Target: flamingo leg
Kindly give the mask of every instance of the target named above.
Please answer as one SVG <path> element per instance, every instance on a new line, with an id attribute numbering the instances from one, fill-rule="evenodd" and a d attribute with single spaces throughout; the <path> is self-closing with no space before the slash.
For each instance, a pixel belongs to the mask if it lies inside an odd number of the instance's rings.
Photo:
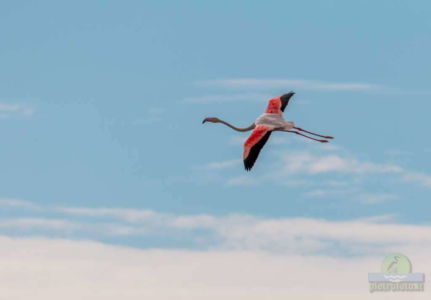
<path id="1" fill-rule="evenodd" d="M 298 127 L 293 127 L 293 128 L 298 130 L 304 132 L 320 137 L 328 139 L 333 139 L 333 137 L 331 136 L 325 136 L 314 133 L 303 129 Z"/>
<path id="2" fill-rule="evenodd" d="M 300 135 L 306 138 L 311 139 L 322 143 L 326 143 L 329 141 L 325 140 L 321 140 L 311 137 L 310 137 L 299 132 L 298 131 L 284 130 L 286 132 L 294 133 L 298 135 Z"/>

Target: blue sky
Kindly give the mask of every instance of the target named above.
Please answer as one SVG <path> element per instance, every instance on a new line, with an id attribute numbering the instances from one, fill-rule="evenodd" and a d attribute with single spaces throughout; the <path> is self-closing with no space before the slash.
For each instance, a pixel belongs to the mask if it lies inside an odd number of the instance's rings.
<path id="1" fill-rule="evenodd" d="M 0 294 L 8 299 L 155 299 L 250 299 L 364 299 L 369 295 L 367 273 L 378 271 L 385 254 L 397 252 L 407 255 L 418 272 L 430 271 L 431 227 L 429 220 L 431 180 L 429 128 L 431 61 L 430 1 L 144 1 L 0 1 L 0 234 Z M 251 172 L 245 172 L 242 165 L 242 144 L 249 133 L 238 133 L 217 124 L 200 124 L 204 117 L 215 116 L 239 126 L 248 126 L 262 113 L 269 98 L 292 90 L 296 93 L 284 116 L 305 129 L 336 137 L 329 145 L 318 144 L 288 133 L 274 133 Z M 413 299 L 429 298 L 429 292 L 408 295 Z M 405 295 L 392 293 L 394 300 Z"/>
<path id="2" fill-rule="evenodd" d="M 223 216 L 241 214 L 262 218 L 314 218 L 335 221 L 384 216 L 397 223 L 428 224 L 429 195 L 431 178 L 428 124 L 431 90 L 428 83 L 430 77 L 431 23 L 426 13 L 431 8 L 427 1 L 276 1 L 264 4 L 258 2 L 144 1 L 75 1 L 71 3 L 52 1 L 3 1 L 0 7 L 0 88 L 1 184 L 2 197 L 46 207 L 124 208 L 155 211 L 162 214 Z M 242 142 L 247 136 L 213 124 L 203 126 L 199 123 L 205 116 L 217 116 L 238 125 L 249 125 L 263 110 L 268 98 L 291 90 L 297 92 L 286 113 L 286 118 L 307 129 L 336 136 L 329 146 L 317 145 L 295 136 L 279 133 L 269 142 L 253 171 L 246 174 L 241 165 Z M 0 213 L 5 220 L 14 217 L 57 218 L 44 211 L 25 211 L 7 208 Z M 159 246 L 138 236 L 108 240 L 125 245 Z M 173 247 L 185 245 L 180 239 L 167 243 Z"/>

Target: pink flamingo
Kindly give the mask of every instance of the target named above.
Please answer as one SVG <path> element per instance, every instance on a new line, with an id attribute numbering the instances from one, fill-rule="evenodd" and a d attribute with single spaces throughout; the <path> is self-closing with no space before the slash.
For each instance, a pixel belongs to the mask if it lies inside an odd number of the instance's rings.
<path id="1" fill-rule="evenodd" d="M 283 113 L 291 98 L 296 93 L 292 92 L 288 92 L 290 93 L 270 99 L 264 113 L 251 125 L 249 127 L 241 128 L 236 127 L 218 118 L 214 117 L 205 118 L 202 123 L 208 122 L 215 123 L 221 123 L 231 128 L 236 131 L 243 132 L 254 130 L 244 143 L 244 147 L 243 156 L 244 166 L 247 171 L 251 170 L 261 150 L 269 138 L 273 131 L 280 131 L 292 133 L 323 143 L 327 143 L 329 139 L 333 139 L 333 136 L 325 136 L 314 133 L 295 126 L 294 122 L 284 120 L 282 113 Z M 325 139 L 319 139 L 308 136 L 300 132 L 306 133 Z"/>

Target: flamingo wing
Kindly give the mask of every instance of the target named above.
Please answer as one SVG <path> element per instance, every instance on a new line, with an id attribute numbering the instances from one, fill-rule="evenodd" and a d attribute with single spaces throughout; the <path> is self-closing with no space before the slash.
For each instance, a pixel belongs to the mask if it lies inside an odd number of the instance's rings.
<path id="1" fill-rule="evenodd" d="M 294 94 L 294 92 L 289 92 L 289 93 L 279 96 L 272 98 L 269 100 L 267 106 L 265 110 L 265 113 L 281 114 L 284 111 L 288 104 L 291 98 Z"/>
<path id="2" fill-rule="evenodd" d="M 243 156 L 244 166 L 247 171 L 250 171 L 258 157 L 261 150 L 264 146 L 269 138 L 272 132 L 272 128 L 268 126 L 259 125 L 255 127 L 255 128 L 244 144 L 244 149 Z M 291 98 L 295 93 L 290 91 L 289 93 L 270 99 L 266 108 L 265 112 L 268 113 L 276 113 L 276 114 L 284 112 Z"/>
<path id="3" fill-rule="evenodd" d="M 257 125 L 248 138 L 244 143 L 244 149 L 243 156 L 244 166 L 247 171 L 250 171 L 258 157 L 261 150 L 269 138 L 272 132 L 270 127 L 261 125 Z"/>
<path id="4" fill-rule="evenodd" d="M 291 98 L 295 93 L 294 92 L 290 92 L 286 94 L 285 94 L 281 96 L 280 95 L 281 107 L 281 111 L 283 111 L 283 113 L 288 104 Z"/>

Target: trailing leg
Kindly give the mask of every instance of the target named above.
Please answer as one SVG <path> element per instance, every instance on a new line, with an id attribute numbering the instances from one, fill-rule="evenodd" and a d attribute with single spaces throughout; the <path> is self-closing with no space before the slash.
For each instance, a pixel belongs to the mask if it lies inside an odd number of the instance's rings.
<path id="1" fill-rule="evenodd" d="M 285 132 L 296 133 L 294 134 L 300 135 L 306 138 L 311 139 L 322 143 L 326 143 L 329 141 L 325 140 L 321 140 L 311 137 L 308 136 L 301 133 L 297 131 L 285 130 Z"/>
<path id="2" fill-rule="evenodd" d="M 304 132 L 317 136 L 322 137 L 322 138 L 333 139 L 333 137 L 331 136 L 325 136 L 314 133 L 303 129 L 298 127 L 293 127 L 293 128 L 298 130 Z"/>

